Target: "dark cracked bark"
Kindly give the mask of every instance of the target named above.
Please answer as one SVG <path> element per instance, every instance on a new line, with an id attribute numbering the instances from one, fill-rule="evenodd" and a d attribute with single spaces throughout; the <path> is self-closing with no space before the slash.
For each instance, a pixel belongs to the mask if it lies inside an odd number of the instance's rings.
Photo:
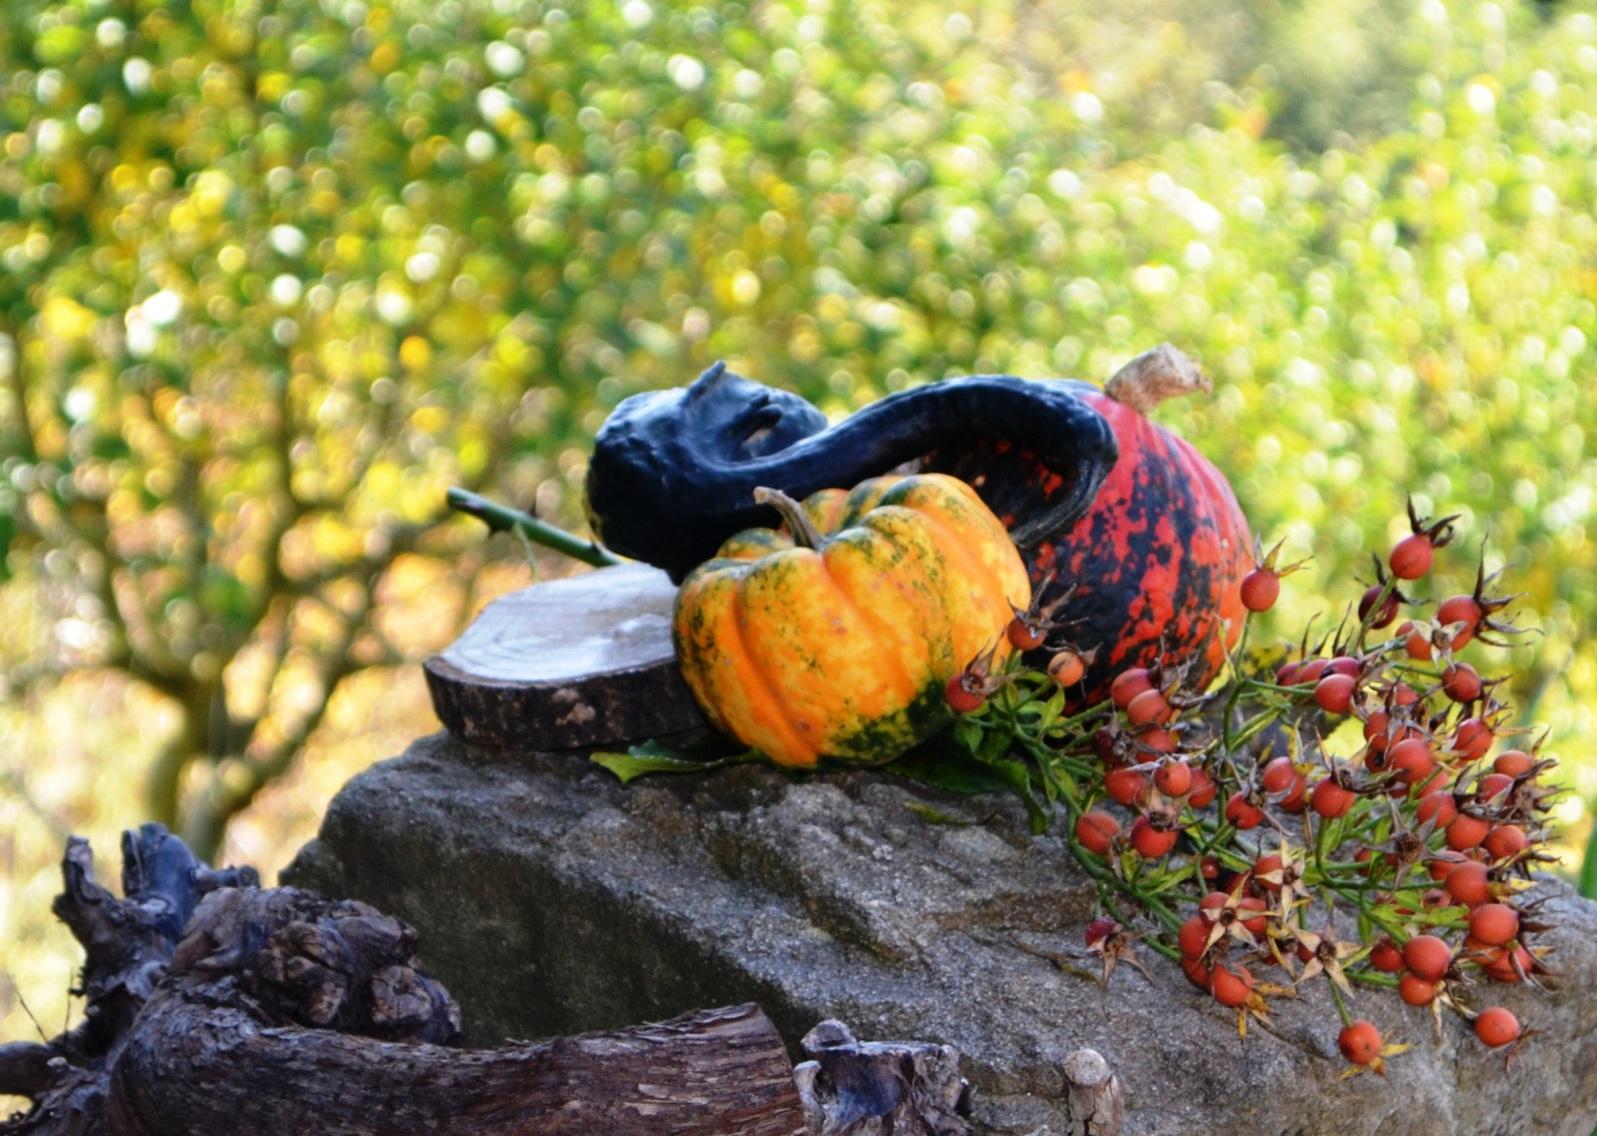
<path id="1" fill-rule="evenodd" d="M 107 1073 L 122 1053 L 139 1013 L 158 985 L 182 931 L 202 897 L 219 888 L 255 888 L 259 879 L 253 868 L 213 870 L 196 860 L 187 847 L 160 825 L 149 824 L 122 836 L 124 898 L 118 899 L 94 880 L 92 852 L 86 840 L 70 837 L 63 860 L 63 890 L 52 907 L 86 951 L 86 960 L 75 993 L 88 999 L 84 1019 L 78 1026 L 45 1044 L 15 1043 L 0 1047 L 0 1092 L 33 1099 L 31 1111 L 5 1122 L 0 1132 L 74 1136 L 102 1133 Z"/>
<path id="2" fill-rule="evenodd" d="M 655 1133 L 694 1136 L 736 1132 L 759 1136 L 795 1136 L 806 1131 L 785 1052 L 769 1020 L 753 1004 L 695 1013 L 658 1025 L 473 1051 L 299 1029 L 266 1029 L 240 1006 L 200 1006 L 179 990 L 162 990 L 141 1018 L 139 1032 L 115 1070 L 110 1089 L 107 1131 L 118 1136 L 209 1136 L 226 1131 L 331 1136 L 402 1136 L 424 1131 L 439 1136 L 575 1136 L 588 1133 Z"/>
<path id="3" fill-rule="evenodd" d="M 48 1043 L 0 1045 L 0 1092 L 31 1097 L 34 1108 L 0 1124 L 0 1136 L 209 1136 L 234 1131 L 259 1136 L 576 1136 L 584 1133 L 767 1136 L 868 1132 L 879 1103 L 948 1098 L 950 1076 L 959 1088 L 956 1058 L 938 1046 L 936 1091 L 921 1083 L 916 1064 L 834 1054 L 827 1072 L 849 1089 L 824 1102 L 801 1100 L 783 1043 L 768 1018 L 753 1004 L 698 1011 L 662 1023 L 473 1051 L 458 1048 L 461 1015 L 449 993 L 419 967 L 413 929 L 367 905 L 292 888 L 260 889 L 253 869 L 210 870 L 158 824 L 124 835 L 124 899 L 94 883 L 88 843 L 73 837 L 63 862 L 65 888 L 54 909 L 88 952 L 80 989 L 89 1002 L 81 1025 Z M 958 1132 L 957 1124 L 899 1131 Z"/>

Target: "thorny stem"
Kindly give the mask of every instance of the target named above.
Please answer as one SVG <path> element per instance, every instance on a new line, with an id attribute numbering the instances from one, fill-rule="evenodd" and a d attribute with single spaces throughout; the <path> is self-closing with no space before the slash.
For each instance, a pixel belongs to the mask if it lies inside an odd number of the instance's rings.
<path id="1" fill-rule="evenodd" d="M 1179 963 L 1180 959 L 1179 950 L 1167 944 L 1157 937 L 1146 937 L 1140 941 L 1171 961 Z M 1114 899 L 1106 895 L 1101 895 L 1100 900 L 1106 912 L 1112 917 L 1123 924 L 1128 921 Z"/>
<path id="2" fill-rule="evenodd" d="M 1331 992 L 1333 1000 L 1344 1027 L 1351 1025 L 1352 1019 L 1344 1000 L 1343 995 L 1335 982 L 1327 983 Z"/>
<path id="3" fill-rule="evenodd" d="M 1083 847 L 1075 837 L 1072 829 L 1066 839 L 1075 858 L 1085 871 L 1099 883 L 1100 896 L 1103 896 L 1106 887 L 1125 896 L 1156 916 L 1171 933 L 1179 931 L 1182 919 L 1150 892 L 1138 889 L 1133 882 L 1121 878 L 1104 866 L 1101 860 Z"/>

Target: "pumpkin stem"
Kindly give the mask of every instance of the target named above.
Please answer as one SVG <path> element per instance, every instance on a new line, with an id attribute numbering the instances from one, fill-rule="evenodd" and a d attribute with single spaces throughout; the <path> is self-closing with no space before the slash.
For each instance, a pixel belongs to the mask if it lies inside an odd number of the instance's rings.
<path id="1" fill-rule="evenodd" d="M 822 545 L 824 539 L 801 504 L 782 491 L 764 486 L 755 488 L 753 496 L 756 503 L 773 507 L 780 513 L 792 536 L 796 546 L 818 550 Z"/>
<path id="2" fill-rule="evenodd" d="M 1164 343 L 1139 355 L 1118 370 L 1105 384 L 1104 391 L 1110 398 L 1146 415 L 1166 399 L 1201 391 L 1207 393 L 1212 391 L 1212 384 L 1197 362 L 1170 344 Z"/>

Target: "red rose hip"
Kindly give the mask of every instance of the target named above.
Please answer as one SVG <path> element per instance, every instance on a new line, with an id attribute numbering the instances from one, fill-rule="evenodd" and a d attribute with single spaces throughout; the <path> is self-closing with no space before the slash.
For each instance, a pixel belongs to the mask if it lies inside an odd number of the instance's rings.
<path id="1" fill-rule="evenodd" d="M 1481 1012 L 1474 1024 L 1476 1036 L 1489 1047 L 1496 1048 L 1509 1044 L 1521 1036 L 1521 1026 L 1514 1014 L 1502 1007 L 1491 1007 Z"/>
<path id="2" fill-rule="evenodd" d="M 1445 942 L 1436 936 L 1427 934 L 1417 936 L 1409 940 L 1402 949 L 1403 960 L 1410 972 L 1427 981 L 1441 981 L 1452 964 L 1452 952 Z"/>
<path id="3" fill-rule="evenodd" d="M 1244 606 L 1250 611 L 1257 613 L 1267 611 L 1275 604 L 1280 592 L 1280 581 L 1276 573 L 1265 568 L 1256 568 L 1245 576 L 1241 585 L 1241 598 Z"/>
<path id="4" fill-rule="evenodd" d="M 1338 1046 L 1343 1056 L 1349 1063 L 1360 1066 L 1369 1066 L 1380 1057 L 1382 1039 L 1378 1030 L 1370 1021 L 1360 1019 L 1349 1024 L 1340 1031 L 1338 1038 Z"/>
<path id="5" fill-rule="evenodd" d="M 1120 832 L 1119 822 L 1109 814 L 1095 809 L 1082 814 L 1076 823 L 1076 839 L 1089 851 L 1100 857 L 1107 855 L 1114 839 Z"/>

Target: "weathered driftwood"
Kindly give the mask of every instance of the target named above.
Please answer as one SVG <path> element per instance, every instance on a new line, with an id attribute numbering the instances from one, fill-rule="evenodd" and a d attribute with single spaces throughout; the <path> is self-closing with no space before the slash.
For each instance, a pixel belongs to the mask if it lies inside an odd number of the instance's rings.
<path id="1" fill-rule="evenodd" d="M 135 1021 L 164 974 L 168 957 L 199 901 L 217 888 L 257 886 L 259 879 L 252 868 L 212 871 L 196 861 L 185 845 L 156 824 L 123 835 L 123 900 L 118 900 L 94 881 L 92 851 L 82 838 L 70 838 L 63 861 L 64 890 L 52 907 L 87 953 L 78 992 L 88 999 L 84 1018 L 78 1026 L 43 1045 L 23 1042 L 0 1046 L 0 1093 L 30 1097 L 35 1105 L 27 1115 L 5 1122 L 5 1133 L 101 1133 L 108 1074 L 129 1039 Z"/>
<path id="2" fill-rule="evenodd" d="M 860 1045 L 836 1022 L 822 1025 L 840 1043 L 811 1050 L 824 1067 L 825 1099 L 802 1102 L 782 1041 L 762 1011 L 753 1004 L 699 1011 L 657 1024 L 473 1051 L 459 1049 L 460 1011 L 445 989 L 420 969 L 413 930 L 367 905 L 292 888 L 260 889 L 251 869 L 209 870 L 158 825 L 124 837 L 124 898 L 118 899 L 94 883 L 89 846 L 74 837 L 64 860 L 65 890 L 54 907 L 87 951 L 82 985 L 89 1002 L 82 1025 L 50 1043 L 0 1046 L 0 1092 L 28 1096 L 35 1107 L 0 1124 L 5 1136 L 207 1136 L 234 1131 L 260 1136 L 411 1136 L 574 1136 L 578 1133 L 783 1136 L 874 1136 L 877 1116 L 905 1117 L 893 1131 L 953 1136 L 966 1130 L 943 1123 L 961 1097 L 956 1054 L 942 1046 Z"/>
<path id="3" fill-rule="evenodd" d="M 965 1136 L 970 1132 L 971 1088 L 959 1073 L 959 1054 L 950 1046 L 918 1042 L 858 1042 L 844 1022 L 828 1019 L 815 1026 L 801 1042 L 808 1059 L 793 1070 L 813 1136 Z"/>
<path id="4" fill-rule="evenodd" d="M 1120 1080 L 1104 1058 L 1096 1050 L 1085 1048 L 1074 1051 L 1065 1058 L 1062 1067 L 1066 1082 L 1069 1123 L 1068 1136 L 1120 1136 L 1125 1120 L 1124 1094 Z"/>
<path id="5" fill-rule="evenodd" d="M 672 641 L 671 616 L 676 589 L 664 572 L 644 565 L 624 565 L 535 585 L 493 601 L 452 645 L 426 662 L 425 671 L 436 712 L 450 732 L 467 743 L 498 748 L 567 749 L 677 736 L 709 729 L 680 674 Z"/>
<path id="6" fill-rule="evenodd" d="M 657 1025 L 473 1051 L 374 1040 L 324 1031 L 264 1029 L 241 1007 L 200 1007 L 181 994 L 163 991 L 152 1003 L 113 1078 L 107 1131 L 145 1136 L 208 1136 L 232 1130 L 270 1136 L 293 1134 L 336 1136 L 398 1136 L 424 1132 L 448 1136 L 569 1136 L 601 1132 L 621 1134 L 667 1133 L 691 1136 L 744 1132 L 757 1136 L 796 1136 L 806 1130 L 783 1047 L 767 1017 L 753 1004 L 695 1013 Z"/>

